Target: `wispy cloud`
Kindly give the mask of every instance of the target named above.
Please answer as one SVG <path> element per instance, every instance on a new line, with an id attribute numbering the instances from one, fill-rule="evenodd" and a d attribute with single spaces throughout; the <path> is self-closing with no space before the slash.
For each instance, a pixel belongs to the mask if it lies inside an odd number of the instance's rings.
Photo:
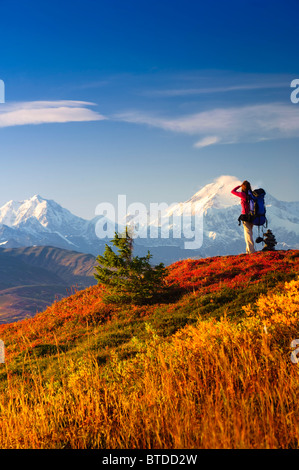
<path id="1" fill-rule="evenodd" d="M 217 93 L 224 93 L 236 91 L 247 91 L 254 90 L 265 89 L 286 88 L 286 82 L 285 82 L 271 83 L 261 83 L 251 84 L 253 83 L 239 85 L 218 87 L 218 86 L 211 87 L 191 88 L 179 88 L 159 90 L 152 90 L 143 93 L 150 96 L 165 97 L 174 97 L 196 95 L 210 94 Z"/>
<path id="2" fill-rule="evenodd" d="M 79 83 L 68 86 L 73 90 L 80 90 L 93 89 L 100 88 L 104 87 L 110 83 L 109 80 L 97 80 L 95 81 L 91 81 L 83 83 Z"/>
<path id="3" fill-rule="evenodd" d="M 92 103 L 83 101 L 61 100 L 59 101 L 37 101 L 25 102 L 7 103 L 0 106 L 0 127 L 7 127 L 33 124 L 58 123 L 93 121 L 105 120 L 107 118 L 88 107 L 95 105 Z"/>
<path id="4" fill-rule="evenodd" d="M 231 94 L 235 92 L 249 92 L 262 90 L 272 90 L 272 94 L 276 94 L 288 88 L 293 77 L 291 74 L 272 74 L 236 72 L 221 70 L 202 70 L 200 71 L 187 72 L 180 74 L 173 74 L 159 75 L 160 81 L 154 76 L 151 82 L 151 86 L 138 93 L 145 96 L 163 98 L 200 96 L 212 94 Z"/>
<path id="5" fill-rule="evenodd" d="M 220 138 L 216 136 L 207 136 L 194 144 L 194 147 L 197 148 L 201 148 L 215 144 L 219 142 L 220 140 Z"/>
<path id="6" fill-rule="evenodd" d="M 263 140 L 270 140 L 280 138 L 284 138 L 299 137 L 299 108 L 291 104 L 287 105 L 283 103 L 272 103 L 266 104 L 237 107 L 219 108 L 188 115 L 172 118 L 161 117 L 139 112 L 129 112 L 116 115 L 114 118 L 121 121 L 139 124 L 144 124 L 170 131 L 192 135 L 196 135 L 201 138 L 194 146 L 198 148 L 218 143 L 257 142 Z"/>

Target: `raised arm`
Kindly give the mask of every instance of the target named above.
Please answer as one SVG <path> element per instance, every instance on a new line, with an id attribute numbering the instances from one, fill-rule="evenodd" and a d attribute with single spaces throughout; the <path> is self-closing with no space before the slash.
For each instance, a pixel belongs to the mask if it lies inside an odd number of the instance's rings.
<path id="1" fill-rule="evenodd" d="M 232 194 L 239 197 L 243 200 L 246 200 L 247 198 L 246 194 L 242 191 L 241 192 L 237 190 L 242 186 L 240 185 L 237 186 L 232 190 L 231 191 Z"/>

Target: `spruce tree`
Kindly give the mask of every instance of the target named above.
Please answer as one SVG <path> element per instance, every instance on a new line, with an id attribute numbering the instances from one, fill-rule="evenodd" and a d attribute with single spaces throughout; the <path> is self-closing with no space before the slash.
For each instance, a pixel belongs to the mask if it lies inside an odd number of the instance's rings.
<path id="1" fill-rule="evenodd" d="M 152 256 L 148 250 L 147 256 L 141 257 L 137 256 L 133 257 L 133 239 L 130 235 L 127 226 L 125 232 L 121 237 L 117 232 L 111 241 L 117 252 L 114 251 L 111 246 L 106 244 L 104 254 L 97 257 L 98 266 L 94 275 L 99 284 L 105 285 L 105 293 L 102 299 L 107 303 L 122 303 L 143 304 L 152 303 L 158 300 L 163 293 L 164 279 L 166 273 L 166 269 L 163 263 L 153 267 L 150 263 Z"/>

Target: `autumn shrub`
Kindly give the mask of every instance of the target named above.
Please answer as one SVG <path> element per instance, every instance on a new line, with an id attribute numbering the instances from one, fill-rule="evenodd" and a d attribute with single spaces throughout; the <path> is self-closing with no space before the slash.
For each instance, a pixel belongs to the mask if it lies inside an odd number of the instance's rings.
<path id="1" fill-rule="evenodd" d="M 299 335 L 299 278 L 285 283 L 281 291 L 270 293 L 266 295 L 261 295 L 255 303 L 242 307 L 248 318 L 246 324 L 255 328 L 262 327 L 266 331 L 268 335 L 274 338 L 284 345 L 290 344 L 291 339 L 296 339 Z"/>

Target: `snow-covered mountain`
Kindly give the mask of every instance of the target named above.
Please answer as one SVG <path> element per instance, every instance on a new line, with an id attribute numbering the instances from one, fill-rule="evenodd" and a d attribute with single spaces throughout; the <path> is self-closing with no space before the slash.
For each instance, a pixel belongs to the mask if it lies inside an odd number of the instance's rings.
<path id="1" fill-rule="evenodd" d="M 136 237 L 135 248 L 137 254 L 145 254 L 148 248 L 153 256 L 153 262 L 162 261 L 166 263 L 189 257 L 202 257 L 243 253 L 245 248 L 243 227 L 238 225 L 238 218 L 240 214 L 240 199 L 231 194 L 231 189 L 242 182 L 232 176 L 221 176 L 214 181 L 204 186 L 187 201 L 167 206 L 157 218 L 148 213 L 146 218 L 141 219 L 129 213 L 126 219 L 135 229 L 135 234 L 141 233 L 143 227 L 146 238 Z M 47 245 L 97 255 L 103 252 L 105 245 L 109 239 L 99 239 L 96 235 L 96 225 L 101 216 L 88 220 L 78 217 L 52 200 L 45 199 L 36 195 L 22 202 L 10 201 L 0 208 L 0 247 L 5 248 L 38 245 Z M 278 242 L 277 249 L 299 249 L 299 202 L 284 202 L 278 200 L 270 194 L 266 194 L 266 202 L 268 226 L 273 232 Z M 261 249 L 264 244 L 259 244 L 256 249 Z M 203 214 L 202 221 L 198 214 Z M 258 236 L 258 228 L 254 233 Z M 197 239 L 197 243 L 191 243 Z"/>
<path id="2" fill-rule="evenodd" d="M 136 239 L 137 244 L 155 248 L 162 246 L 172 248 L 175 255 L 179 259 L 190 257 L 203 257 L 244 253 L 245 247 L 243 228 L 238 222 L 238 218 L 241 212 L 240 199 L 231 194 L 231 190 L 242 182 L 235 177 L 226 175 L 218 177 L 214 182 L 206 185 L 186 201 L 169 207 L 161 214 L 160 219 L 152 220 L 152 225 L 159 225 L 159 235 L 170 226 L 170 237 L 166 239 L 150 239 L 150 232 L 148 228 L 148 239 Z M 267 228 L 271 229 L 275 236 L 277 241 L 276 249 L 299 249 L 299 202 L 284 202 L 278 200 L 270 194 L 266 194 L 265 201 L 268 224 L 266 228 L 254 228 L 255 239 L 259 235 L 263 235 Z M 185 225 L 189 234 L 187 238 L 183 236 L 183 229 L 181 229 L 181 238 L 172 238 L 172 232 L 180 232 L 172 218 L 174 214 L 183 216 L 185 214 L 192 214 Z M 201 244 L 200 248 L 196 248 L 196 242 L 193 249 L 187 248 L 191 232 L 195 234 L 193 240 L 197 237 Z M 195 217 L 202 213 L 203 217 L 202 224 L 198 222 L 196 231 Z M 256 244 L 256 250 L 263 249 L 264 243 Z M 202 238 L 198 235 L 197 231 L 202 231 Z M 174 246 L 181 250 L 175 252 Z M 183 226 L 182 219 L 179 223 Z M 170 261 L 174 259 L 170 256 Z"/>
<path id="3" fill-rule="evenodd" d="M 41 245 L 47 245 L 81 252 L 94 254 L 99 252 L 104 246 L 104 241 L 98 239 L 94 229 L 95 221 L 88 221 L 72 214 L 72 213 L 52 200 L 48 200 L 38 195 L 35 195 L 29 199 L 20 202 L 10 201 L 0 208 L 0 246 L 7 248 L 12 248 L 24 246 Z"/>

